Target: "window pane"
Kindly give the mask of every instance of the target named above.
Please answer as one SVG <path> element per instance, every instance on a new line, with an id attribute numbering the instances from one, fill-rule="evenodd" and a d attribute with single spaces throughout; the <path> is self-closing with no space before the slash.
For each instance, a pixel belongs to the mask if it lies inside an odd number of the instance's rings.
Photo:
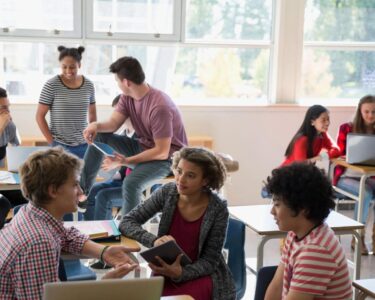
<path id="1" fill-rule="evenodd" d="M 302 97 L 313 99 L 328 99 L 323 103 L 328 104 L 341 104 L 345 105 L 345 100 L 341 103 L 333 103 L 334 98 L 345 99 L 355 99 L 356 101 L 362 96 L 369 93 L 374 93 L 375 85 L 375 51 L 341 51 L 305 49 L 303 60 Z"/>
<path id="2" fill-rule="evenodd" d="M 270 40 L 272 21 L 272 0 L 187 0 L 186 23 L 186 39 L 192 39 L 219 40 Z"/>
<path id="3" fill-rule="evenodd" d="M 375 41 L 375 22 L 372 21 L 375 13 L 375 1 L 371 0 L 354 1 L 350 0 L 307 0 L 305 12 L 305 24 L 304 28 L 306 41 Z"/>
<path id="4" fill-rule="evenodd" d="M 73 0 L 32 0 L 34 1 L 26 0 L 0 0 L 0 9 L 1 13 L 0 22 L 0 28 L 3 27 L 13 29 L 24 29 L 47 30 L 51 30 L 56 29 L 61 30 L 72 31 L 74 26 L 73 21 Z"/>
<path id="5" fill-rule="evenodd" d="M 139 33 L 148 33 L 173 34 L 173 14 L 174 4 L 173 0 L 94 0 L 94 31 L 101 32 Z"/>

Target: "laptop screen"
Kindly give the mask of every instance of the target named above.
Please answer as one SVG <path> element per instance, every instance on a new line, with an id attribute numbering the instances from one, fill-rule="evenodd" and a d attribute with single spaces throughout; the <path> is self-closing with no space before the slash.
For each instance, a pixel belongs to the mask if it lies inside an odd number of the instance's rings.
<path id="1" fill-rule="evenodd" d="M 375 135 L 365 134 L 350 133 L 347 135 L 346 156 L 346 161 L 351 164 L 359 164 L 364 165 L 375 166 Z"/>

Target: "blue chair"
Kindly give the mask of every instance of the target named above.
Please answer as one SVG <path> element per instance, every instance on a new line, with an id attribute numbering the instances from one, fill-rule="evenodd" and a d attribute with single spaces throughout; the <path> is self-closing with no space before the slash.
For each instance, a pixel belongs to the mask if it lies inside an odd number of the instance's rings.
<path id="1" fill-rule="evenodd" d="M 246 273 L 245 252 L 244 248 L 245 242 L 245 224 L 238 220 L 230 218 L 228 225 L 226 239 L 224 244 L 224 248 L 228 250 L 228 266 L 233 276 L 235 282 L 237 299 L 241 299 L 244 295 L 246 290 Z"/>
<path id="2" fill-rule="evenodd" d="M 60 257 L 58 273 L 60 281 L 75 281 L 92 280 L 96 280 L 96 273 L 89 268 L 85 266 L 81 263 L 79 259 L 64 260 Z M 24 204 L 13 207 L 13 214 L 15 215 Z"/>
<path id="3" fill-rule="evenodd" d="M 277 269 L 277 266 L 268 266 L 262 268 L 258 271 L 257 276 L 256 286 L 254 300 L 263 300 L 265 296 L 268 286 L 272 280 Z"/>

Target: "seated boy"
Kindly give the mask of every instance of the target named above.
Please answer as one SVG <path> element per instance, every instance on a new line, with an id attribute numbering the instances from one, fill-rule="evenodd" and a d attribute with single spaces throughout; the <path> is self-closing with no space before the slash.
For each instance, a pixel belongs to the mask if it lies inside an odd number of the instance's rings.
<path id="1" fill-rule="evenodd" d="M 107 273 L 104 278 L 118 278 L 122 277 L 131 271 L 137 266 L 129 257 L 127 253 L 133 250 L 122 246 L 115 246 L 105 247 L 90 240 L 73 227 L 68 229 L 64 228 L 62 219 L 65 214 L 77 211 L 78 198 L 82 193 L 79 183 L 79 176 L 81 169 L 81 161 L 71 154 L 64 152 L 61 146 L 32 154 L 20 168 L 20 175 L 22 194 L 29 200 L 28 204 L 22 207 L 9 224 L 4 227 L 0 232 L 0 299 L 41 299 L 43 292 L 43 283 L 58 281 L 58 266 L 61 250 L 69 253 L 80 254 L 90 257 L 99 258 L 106 263 L 115 267 L 115 269 Z"/>
<path id="2" fill-rule="evenodd" d="M 282 254 L 281 260 L 273 279 L 268 287 L 265 299 L 269 300 L 282 299 L 292 300 L 329 299 L 352 299 L 352 291 L 346 258 L 342 247 L 334 233 L 324 221 L 334 206 L 332 186 L 322 171 L 312 164 L 294 163 L 294 164 L 276 169 L 272 171 L 272 176 L 267 179 L 267 189 L 273 197 L 273 206 L 271 212 L 280 230 L 288 232 Z"/>

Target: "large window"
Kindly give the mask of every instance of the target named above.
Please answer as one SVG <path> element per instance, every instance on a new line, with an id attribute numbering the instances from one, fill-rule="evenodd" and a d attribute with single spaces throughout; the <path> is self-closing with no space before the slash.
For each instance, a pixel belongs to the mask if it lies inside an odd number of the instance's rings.
<path id="1" fill-rule="evenodd" d="M 375 23 L 371 21 L 375 13 L 375 1 L 369 0 L 306 0 L 304 38 L 305 42 L 302 66 L 302 81 L 301 98 L 310 103 L 317 102 L 328 104 L 347 104 L 356 103 L 363 95 L 374 92 L 375 84 Z"/>

